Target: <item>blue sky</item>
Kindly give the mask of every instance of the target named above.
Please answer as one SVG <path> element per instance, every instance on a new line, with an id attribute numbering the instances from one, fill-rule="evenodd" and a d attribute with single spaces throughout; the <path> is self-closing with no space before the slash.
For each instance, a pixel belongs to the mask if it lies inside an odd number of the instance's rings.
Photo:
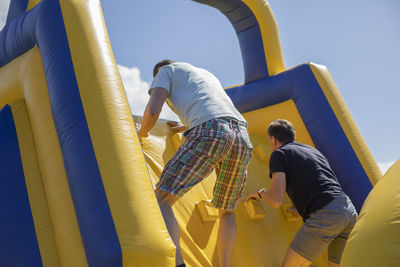
<path id="1" fill-rule="evenodd" d="M 327 66 L 372 154 L 384 170 L 394 161 L 400 158 L 400 142 L 398 135 L 400 128 L 399 86 L 400 68 L 400 31 L 400 0 L 374 1 L 370 0 L 336 1 L 306 0 L 269 0 L 278 24 L 286 68 L 310 61 Z M 235 32 L 227 19 L 218 11 L 210 7 L 187 0 L 144 0 L 140 1 L 124 0 L 101 0 L 104 15 L 115 57 L 118 64 L 132 110 L 136 114 L 142 114 L 147 98 L 146 91 L 152 79 L 152 67 L 160 59 L 169 58 L 179 61 L 186 61 L 209 70 L 219 78 L 224 87 L 243 83 L 243 73 L 241 56 Z M 0 0 L 0 28 L 2 28 L 6 10 L 9 0 Z M 162 117 L 173 118 L 172 112 L 165 110 Z"/>

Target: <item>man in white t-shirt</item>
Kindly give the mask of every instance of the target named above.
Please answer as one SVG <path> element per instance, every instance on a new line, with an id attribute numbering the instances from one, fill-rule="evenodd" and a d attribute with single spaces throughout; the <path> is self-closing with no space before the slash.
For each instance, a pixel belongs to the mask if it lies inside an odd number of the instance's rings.
<path id="1" fill-rule="evenodd" d="M 217 174 L 212 205 L 219 210 L 220 223 L 218 235 L 218 248 L 220 264 L 222 267 L 230 265 L 230 260 L 236 236 L 236 221 L 234 212 L 245 185 L 247 174 L 247 169 L 251 156 L 253 148 L 249 139 L 246 122 L 242 116 L 236 109 L 216 77 L 205 69 L 199 68 L 187 63 L 164 60 L 156 64 L 153 73 L 154 79 L 149 90 L 150 98 L 145 110 L 141 127 L 138 133 L 139 138 L 147 137 L 149 131 L 154 127 L 165 101 L 179 117 L 183 124 L 175 125 L 171 129 L 177 131 L 183 131 L 186 138 L 184 143 L 165 166 L 155 190 L 158 201 L 169 233 L 176 247 L 176 266 L 184 266 L 179 240 L 180 234 L 179 227 L 171 206 L 195 185 L 203 180 L 215 169 Z"/>

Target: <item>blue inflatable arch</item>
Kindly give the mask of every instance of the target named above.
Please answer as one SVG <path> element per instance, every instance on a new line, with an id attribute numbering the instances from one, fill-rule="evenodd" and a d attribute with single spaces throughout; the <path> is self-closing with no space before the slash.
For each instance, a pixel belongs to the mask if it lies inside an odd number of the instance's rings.
<path id="1" fill-rule="evenodd" d="M 194 1 L 215 7 L 227 17 L 235 29 L 239 42 L 242 55 L 246 84 L 227 89 L 227 92 L 240 112 L 244 113 L 275 105 L 289 100 L 293 101 L 315 146 L 327 157 L 345 191 L 350 197 L 359 211 L 372 186 L 381 174 L 368 150 L 327 69 L 323 66 L 311 63 L 300 65 L 285 71 L 278 32 L 274 17 L 266 1 L 242 0 L 244 1 L 228 0 L 215 1 L 209 0 L 194 0 Z"/>

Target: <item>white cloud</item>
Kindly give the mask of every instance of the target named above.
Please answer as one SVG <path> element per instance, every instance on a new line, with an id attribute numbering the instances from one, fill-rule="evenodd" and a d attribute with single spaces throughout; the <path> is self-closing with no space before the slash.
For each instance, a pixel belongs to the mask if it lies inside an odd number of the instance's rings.
<path id="1" fill-rule="evenodd" d="M 387 170 L 396 162 L 394 161 L 390 162 L 388 162 L 378 163 L 378 165 L 383 175 L 387 172 Z"/>
<path id="2" fill-rule="evenodd" d="M 0 0 L 0 30 L 4 27 L 6 20 L 8 12 L 10 1 L 11 0 Z"/>
<path id="3" fill-rule="evenodd" d="M 132 114 L 142 116 L 149 98 L 149 96 L 147 92 L 150 86 L 148 82 L 141 80 L 140 73 L 139 69 L 135 67 L 129 68 L 125 66 L 119 65 L 118 66 L 124 86 Z M 161 113 L 160 118 L 172 120 L 179 120 L 175 113 L 170 110 L 166 104 L 165 104 Z"/>

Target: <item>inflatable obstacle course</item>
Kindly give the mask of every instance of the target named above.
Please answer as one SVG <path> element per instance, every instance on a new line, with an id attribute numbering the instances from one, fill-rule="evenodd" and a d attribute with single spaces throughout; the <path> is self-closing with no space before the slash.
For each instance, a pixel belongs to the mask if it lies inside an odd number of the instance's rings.
<path id="1" fill-rule="evenodd" d="M 109 41 L 99 0 L 11 0 L 6 26 L 0 33 L 0 157 L 1 207 L 0 228 L 2 239 L 0 246 L 0 266 L 174 266 L 174 247 L 167 233 L 153 190 L 165 164 L 183 141 L 181 134 L 172 134 L 162 119 L 148 138 L 139 143 L 133 121 L 140 123 L 140 117 L 132 118 Z M 315 146 L 328 158 L 344 189 L 359 211 L 367 195 L 380 178 L 381 174 L 326 67 L 309 62 L 286 70 L 284 65 L 277 26 L 269 4 L 264 0 L 197 0 L 217 9 L 229 19 L 237 34 L 242 53 L 245 84 L 225 90 L 249 123 L 250 138 L 256 150 L 250 164 L 248 180 L 243 196 L 258 188 L 269 185 L 268 158 L 270 154 L 266 132 L 267 125 L 276 118 L 286 118 L 296 126 L 298 141 Z M 291 202 L 286 198 L 282 209 L 274 209 L 261 203 L 239 204 L 237 212 L 238 234 L 232 261 L 234 266 L 279 266 L 288 245 L 301 224 L 301 220 L 287 213 L 286 208 Z M 217 211 L 208 205 L 216 174 L 212 175 L 184 196 L 174 207 L 181 230 L 183 254 L 188 266 L 218 266 L 216 243 L 218 224 Z M 356 262 L 356 253 L 345 253 L 345 262 Z M 322 255 L 313 265 L 327 266 L 326 255 Z M 348 248 L 356 249 L 359 235 L 355 233 Z M 392 250 L 382 250 L 382 257 L 395 255 L 396 245 Z M 364 212 L 373 216 L 370 208 L 366 207 Z M 378 190 L 375 196 L 390 191 Z M 398 171 L 391 171 L 390 177 L 398 175 Z M 381 220 L 379 224 L 386 225 L 389 221 Z M 357 226 L 362 230 L 370 226 Z M 382 243 L 390 239 L 382 237 Z"/>

